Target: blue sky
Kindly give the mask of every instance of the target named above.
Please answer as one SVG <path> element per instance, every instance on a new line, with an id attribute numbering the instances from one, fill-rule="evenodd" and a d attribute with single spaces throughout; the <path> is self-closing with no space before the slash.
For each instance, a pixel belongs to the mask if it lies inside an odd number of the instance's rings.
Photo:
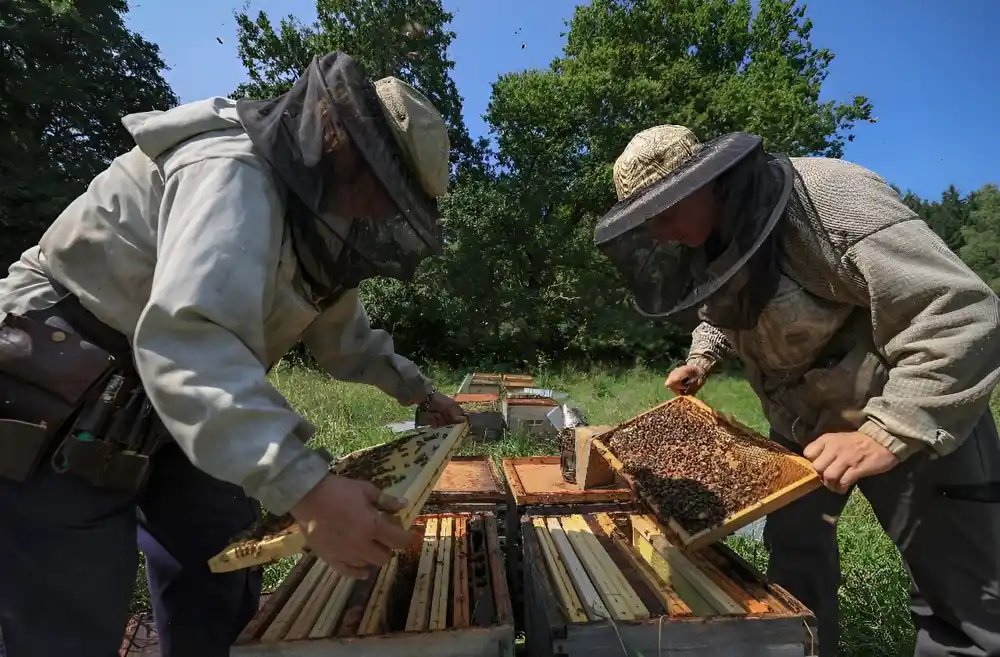
<path id="1" fill-rule="evenodd" d="M 988 182 L 1000 183 L 1000 42 L 995 35 L 1000 22 L 1000 0 L 813 0 L 806 13 L 814 21 L 813 43 L 837 54 L 822 92 L 827 99 L 846 100 L 856 94 L 868 95 L 879 122 L 858 127 L 856 140 L 848 146 L 845 157 L 877 172 L 891 182 L 933 199 L 949 184 L 955 184 L 964 194 Z M 456 15 L 452 27 L 457 34 L 450 53 L 457 66 L 452 74 L 465 103 L 466 122 L 473 136 L 485 134 L 488 128 L 481 116 L 489 100 L 492 82 L 503 72 L 547 66 L 560 52 L 565 39 L 559 35 L 577 2 L 566 0 L 444 0 L 445 7 Z M 158 45 L 170 69 L 165 76 L 183 101 L 230 93 L 246 76 L 236 54 L 235 0 L 134 0 L 128 20 L 130 27 Z M 248 0 L 251 14 L 263 9 L 275 19 L 291 13 L 307 23 L 315 17 L 314 0 Z"/>

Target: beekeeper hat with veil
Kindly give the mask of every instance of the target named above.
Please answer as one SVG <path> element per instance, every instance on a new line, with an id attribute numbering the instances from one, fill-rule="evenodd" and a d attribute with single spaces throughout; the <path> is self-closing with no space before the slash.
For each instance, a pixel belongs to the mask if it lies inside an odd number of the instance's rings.
<path id="1" fill-rule="evenodd" d="M 720 328 L 737 330 L 755 327 L 760 312 L 775 292 L 780 277 L 778 241 L 782 216 L 792 190 L 793 170 L 787 157 L 765 153 L 761 138 L 736 131 L 701 144 L 688 128 L 663 124 L 636 134 L 614 165 L 613 175 L 618 201 L 599 222 L 595 230 L 595 245 L 609 258 L 623 278 L 638 311 L 645 316 L 666 319 L 689 328 L 699 321 L 707 321 Z M 658 240 L 651 229 L 684 200 L 710 185 L 714 224 L 707 240 L 698 247 Z M 685 221 L 684 215 L 671 220 Z"/>

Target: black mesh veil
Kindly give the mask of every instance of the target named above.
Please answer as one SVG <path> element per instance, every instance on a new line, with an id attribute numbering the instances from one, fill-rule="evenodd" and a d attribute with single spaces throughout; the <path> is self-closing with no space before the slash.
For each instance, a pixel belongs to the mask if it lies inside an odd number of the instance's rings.
<path id="1" fill-rule="evenodd" d="M 755 325 L 760 311 L 774 293 L 779 279 L 775 231 L 792 188 L 792 169 L 787 157 L 765 154 L 760 139 L 743 133 L 733 133 L 704 144 L 697 154 L 670 175 L 620 201 L 602 218 L 595 231 L 595 243 L 621 273 L 640 313 L 685 324 L 702 318 L 721 328 L 743 329 Z M 650 230 L 649 223 L 681 200 L 712 182 L 720 214 L 718 224 L 706 245 L 694 248 L 677 243 L 659 243 Z"/>
<path id="2" fill-rule="evenodd" d="M 353 58 L 338 52 L 314 59 L 290 91 L 274 100 L 240 100 L 237 105 L 238 115 L 256 150 L 267 159 L 289 191 L 286 213 L 302 275 L 319 297 L 330 298 L 368 278 L 383 276 L 405 280 L 411 278 L 422 258 L 440 251 L 437 202 L 426 194 L 407 166 L 401 149 L 395 140 L 373 84 Z M 333 189 L 348 190 L 357 171 L 346 171 L 328 145 L 339 135 L 350 137 L 346 148 L 354 148 L 375 174 L 398 211 L 392 216 L 337 216 L 329 203 Z"/>

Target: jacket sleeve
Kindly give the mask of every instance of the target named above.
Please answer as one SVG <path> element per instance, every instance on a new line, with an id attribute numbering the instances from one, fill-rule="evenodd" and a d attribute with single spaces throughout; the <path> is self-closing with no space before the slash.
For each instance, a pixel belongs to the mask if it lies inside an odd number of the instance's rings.
<path id="1" fill-rule="evenodd" d="M 998 330 L 999 300 L 989 287 L 957 257 L 923 221 L 914 219 L 893 224 L 862 239 L 847 251 L 842 261 L 848 277 L 858 280 L 870 307 L 875 343 L 889 364 L 888 381 L 880 395 L 870 400 L 864 409 L 867 419 L 860 429 L 903 459 L 926 447 L 944 456 L 958 447 L 988 407 L 990 396 L 1000 376 L 1000 334 Z"/>
<path id="2" fill-rule="evenodd" d="M 266 378 L 264 320 L 271 303 L 282 235 L 283 214 L 280 200 L 268 174 L 250 164 L 218 157 L 187 165 L 167 177 L 159 218 L 157 258 L 149 300 L 138 321 L 134 337 L 135 364 L 153 405 L 173 437 L 195 466 L 217 478 L 241 486 L 273 513 L 285 513 L 327 473 L 329 467 L 322 457 L 303 445 L 314 429 L 294 411 Z"/>
<path id="3" fill-rule="evenodd" d="M 402 405 L 418 404 L 434 389 L 431 383 L 414 363 L 396 353 L 392 338 L 387 332 L 372 328 L 366 312 L 360 300 L 357 288 L 348 291 L 334 304 L 319 315 L 303 334 L 303 341 L 320 365 L 333 377 L 342 381 L 371 384 L 397 400 Z"/>
<path id="4" fill-rule="evenodd" d="M 700 367 L 707 373 L 711 372 L 719 363 L 735 355 L 734 349 L 722 331 L 716 327 L 705 322 L 701 322 L 693 331 L 691 347 L 685 363 Z"/>

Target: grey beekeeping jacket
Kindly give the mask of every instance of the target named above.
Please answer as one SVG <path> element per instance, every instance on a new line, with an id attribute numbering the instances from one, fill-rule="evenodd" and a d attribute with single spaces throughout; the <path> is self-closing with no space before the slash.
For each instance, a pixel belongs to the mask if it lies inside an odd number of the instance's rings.
<path id="1" fill-rule="evenodd" d="M 987 407 L 1000 373 L 1000 300 L 875 173 L 845 161 L 825 158 L 791 158 L 796 174 L 781 246 L 785 258 L 779 290 L 763 312 L 756 327 L 745 331 L 722 330 L 704 322 L 695 329 L 687 362 L 710 370 L 727 357 L 738 356 L 776 434 L 803 446 L 826 432 L 860 430 L 903 459 L 924 448 L 940 455 L 952 452 L 966 437 Z M 857 420 L 845 419 L 844 411 L 853 412 Z"/>
<path id="2" fill-rule="evenodd" d="M 412 362 L 396 354 L 389 334 L 372 328 L 355 289 L 321 312 L 299 276 L 284 218 L 283 192 L 265 160 L 258 156 L 237 119 L 233 100 L 214 98 L 158 112 L 129 115 L 122 120 L 138 146 L 115 160 L 54 222 L 35 248 L 28 249 L 0 283 L 0 312 L 22 312 L 51 305 L 59 299 L 48 277 L 64 285 L 100 320 L 124 334 L 133 344 L 136 365 L 149 397 L 169 432 L 195 465 L 216 478 L 238 484 L 274 513 L 285 513 L 327 473 L 328 463 L 303 445 L 315 428 L 295 412 L 266 378 L 267 369 L 301 339 L 325 370 L 339 380 L 373 384 L 405 405 L 418 402 L 432 390 L 429 382 Z"/>

